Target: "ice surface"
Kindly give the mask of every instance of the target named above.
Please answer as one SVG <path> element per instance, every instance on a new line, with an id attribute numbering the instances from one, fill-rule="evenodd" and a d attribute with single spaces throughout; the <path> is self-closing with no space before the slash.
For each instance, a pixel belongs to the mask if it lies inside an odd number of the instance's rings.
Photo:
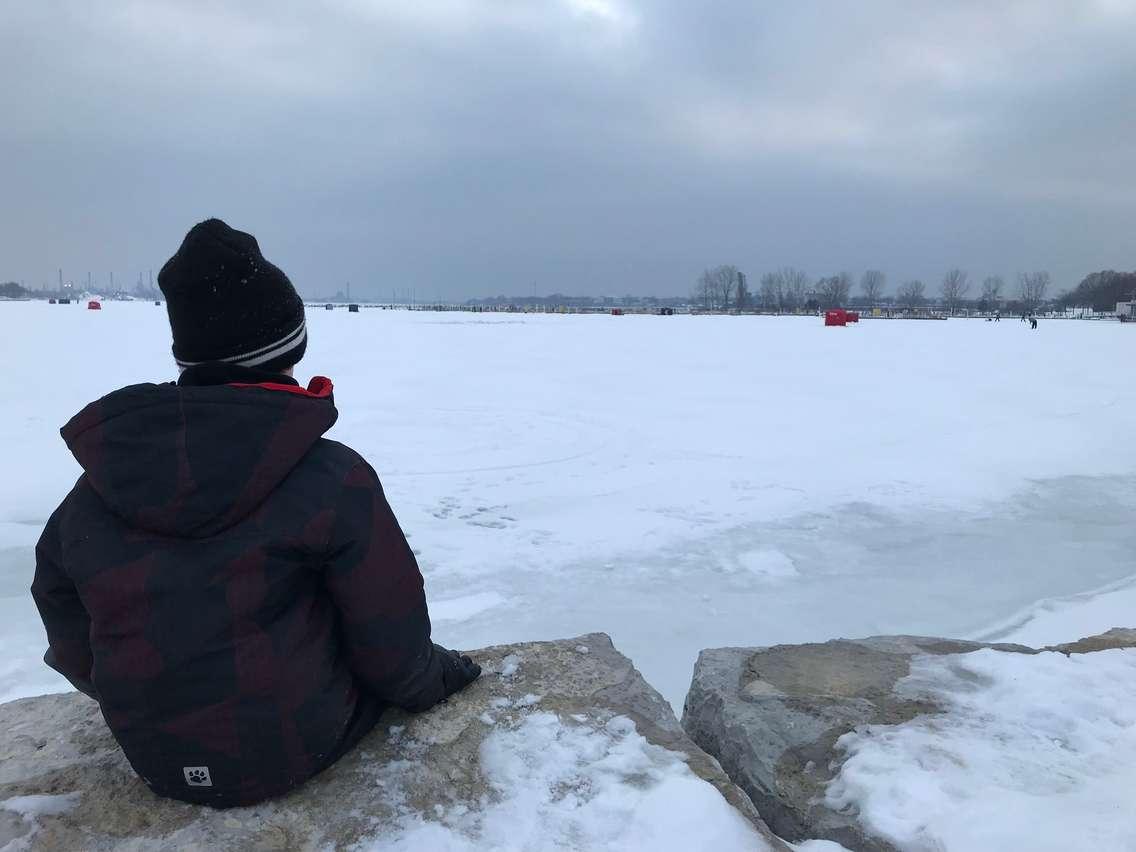
<path id="1" fill-rule="evenodd" d="M 405 815 L 401 832 L 372 848 L 386 850 L 433 850 L 453 852 L 480 850 L 640 850 L 658 852 L 711 849 L 723 852 L 768 849 L 767 844 L 718 791 L 695 776 L 677 754 L 646 742 L 629 718 L 616 716 L 603 724 L 580 724 L 548 712 L 534 712 L 493 730 L 481 746 L 481 771 L 497 796 L 482 810 L 474 813 L 462 806 L 441 809 L 430 823 L 415 815 Z M 412 765 L 383 769 L 383 792 L 396 807 L 400 800 L 399 772 L 414 770 Z"/>
<path id="2" fill-rule="evenodd" d="M 925 716 L 897 726 L 873 726 L 844 736 L 837 744 L 850 755 L 827 791 L 830 806 L 859 808 L 860 820 L 871 830 L 905 850 L 935 852 L 1029 848 L 1034 851 L 1136 850 L 1136 811 L 1131 802 L 1136 783 L 1136 704 L 1132 699 L 1136 673 L 1136 650 L 1126 649 L 1067 656 L 1053 651 L 1034 656 L 985 650 L 963 655 L 917 658 L 899 688 L 908 695 L 934 699 L 948 708 L 946 714 Z"/>
<path id="3" fill-rule="evenodd" d="M 790 557 L 778 550 L 759 550 L 738 554 L 737 561 L 743 568 L 760 577 L 771 578 L 785 578 L 799 575 L 796 566 Z"/>
<path id="4" fill-rule="evenodd" d="M 1130 359 L 1133 330 L 1115 323 L 1044 322 L 1036 333 L 1016 323 L 866 321 L 851 329 L 826 329 L 814 318 L 479 315 L 321 310 L 309 312 L 310 347 L 297 375 L 331 375 L 341 416 L 330 436 L 353 445 L 373 462 L 423 568 L 438 642 L 464 648 L 605 630 L 672 704 L 680 708 L 698 650 L 706 647 L 804 641 L 882 633 L 969 635 L 997 626 L 1040 602 L 1104 587 L 1134 574 L 1136 547 L 1130 528 L 1136 505 L 1136 395 L 1108 366 Z M 165 310 L 149 304 L 106 303 L 99 313 L 37 303 L 0 303 L 4 363 L 0 430 L 0 699 L 69 687 L 40 663 L 45 640 L 29 596 L 35 534 L 79 474 L 57 431 L 84 403 L 126 383 L 173 378 Z"/>
<path id="5" fill-rule="evenodd" d="M 470 619 L 474 616 L 507 603 L 508 599 L 495 592 L 483 592 L 450 599 L 439 599 L 431 600 L 429 606 L 430 614 L 432 622 L 445 621 L 461 621 Z"/>

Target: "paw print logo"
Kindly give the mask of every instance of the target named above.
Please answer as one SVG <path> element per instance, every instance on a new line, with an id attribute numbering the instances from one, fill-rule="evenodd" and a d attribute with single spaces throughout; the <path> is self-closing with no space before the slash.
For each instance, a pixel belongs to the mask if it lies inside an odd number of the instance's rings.
<path id="1" fill-rule="evenodd" d="M 212 783 L 209 768 L 204 766 L 200 767 L 183 767 L 183 772 L 187 785 L 191 787 L 211 787 Z"/>

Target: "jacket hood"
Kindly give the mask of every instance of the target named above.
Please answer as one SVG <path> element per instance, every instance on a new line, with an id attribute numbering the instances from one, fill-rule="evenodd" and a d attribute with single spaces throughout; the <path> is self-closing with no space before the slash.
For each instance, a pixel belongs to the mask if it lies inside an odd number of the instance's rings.
<path id="1" fill-rule="evenodd" d="M 88 405 L 62 428 L 61 434 L 95 491 L 110 509 L 133 526 L 161 534 L 187 538 L 204 538 L 237 523 L 257 508 L 336 421 L 338 414 L 333 401 L 331 380 L 317 376 L 306 389 L 286 384 L 228 384 L 188 387 L 171 384 L 143 384 L 126 387 Z"/>

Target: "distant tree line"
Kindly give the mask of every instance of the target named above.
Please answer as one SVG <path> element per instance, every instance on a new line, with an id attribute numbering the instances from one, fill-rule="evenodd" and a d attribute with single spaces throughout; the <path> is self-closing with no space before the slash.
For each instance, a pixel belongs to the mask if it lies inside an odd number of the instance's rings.
<path id="1" fill-rule="evenodd" d="M 1100 312 L 1112 312 L 1118 302 L 1136 299 L 1136 272 L 1099 271 L 1089 274 L 1072 290 L 1053 298 L 1050 293 L 1052 281 L 1047 271 L 1020 273 L 1012 291 L 1000 275 L 986 276 L 972 298 L 972 282 L 967 271 L 955 267 L 945 273 L 934 296 L 923 281 L 916 279 L 901 282 L 892 297 L 887 295 L 886 273 L 872 268 L 861 275 L 856 289 L 851 275 L 844 271 L 812 281 L 805 271 L 791 266 L 764 273 L 753 290 L 745 274 L 734 265 L 722 265 L 701 272 L 689 298 L 644 296 L 606 297 L 553 295 L 540 297 L 498 297 L 468 300 L 468 305 L 536 304 L 550 307 L 561 306 L 600 307 L 617 304 L 645 306 L 678 306 L 687 303 L 709 310 L 756 310 L 777 313 L 844 307 L 898 307 L 915 310 L 935 303 L 952 314 L 966 309 L 1035 312 L 1049 303 L 1057 307 L 1088 307 Z M 33 291 L 14 281 L 0 283 L 0 298 L 45 298 L 56 291 Z M 161 299 L 160 291 L 140 273 L 131 295 L 137 298 Z M 126 292 L 117 289 L 111 296 L 126 296 Z"/>
<path id="2" fill-rule="evenodd" d="M 1136 298 L 1136 272 L 1099 271 L 1086 276 L 1075 289 L 1057 299 L 1061 307 L 1090 307 L 1097 311 L 1113 311 L 1118 303 Z"/>
<path id="3" fill-rule="evenodd" d="M 813 281 L 800 269 L 788 267 L 761 275 L 756 292 L 750 292 L 745 275 L 734 265 L 722 265 L 705 270 L 697 279 L 691 295 L 691 303 L 707 310 L 756 310 L 779 313 L 833 308 L 898 306 L 907 309 L 916 309 L 935 303 L 952 314 L 971 308 L 986 311 L 1003 309 L 1033 312 L 1046 303 L 1051 280 L 1048 272 L 1042 271 L 1019 274 L 1017 290 L 1013 297 L 1007 297 L 1005 283 L 1001 275 L 984 278 L 978 298 L 970 298 L 971 282 L 968 272 L 958 268 L 949 269 L 940 281 L 936 299 L 929 296 L 925 283 L 916 279 L 900 283 L 893 298 L 886 295 L 887 278 L 884 272 L 874 269 L 865 271 L 859 281 L 859 293 L 854 295 L 854 280 L 849 272 L 841 272 Z"/>
<path id="4" fill-rule="evenodd" d="M 595 309 L 617 306 L 646 307 L 682 307 L 689 302 L 688 297 L 666 297 L 625 295 L 621 296 L 576 296 L 559 293 L 543 296 L 500 295 L 492 297 L 468 299 L 461 303 L 467 306 L 496 308 L 529 306 L 547 309 L 564 308 Z"/>

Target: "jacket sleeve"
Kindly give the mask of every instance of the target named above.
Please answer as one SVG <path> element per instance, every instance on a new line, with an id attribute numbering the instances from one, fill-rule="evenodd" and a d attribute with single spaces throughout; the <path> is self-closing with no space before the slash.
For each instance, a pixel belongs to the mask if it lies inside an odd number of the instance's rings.
<path id="1" fill-rule="evenodd" d="M 35 550 L 36 558 L 36 569 L 31 591 L 47 633 L 49 647 L 44 657 L 45 662 L 64 676 L 80 691 L 97 700 L 98 696 L 91 679 L 93 661 L 90 643 L 90 618 L 71 579 L 63 570 L 58 515 L 58 510 L 49 520 Z"/>
<path id="2" fill-rule="evenodd" d="M 385 497 L 377 475 L 367 462 L 360 461 L 346 476 L 336 505 L 324 582 L 340 618 L 340 634 L 353 674 L 370 693 L 394 705 L 414 712 L 426 710 L 445 697 L 442 652 L 431 642 L 431 628 L 425 599 L 423 579 L 413 553 Z"/>

